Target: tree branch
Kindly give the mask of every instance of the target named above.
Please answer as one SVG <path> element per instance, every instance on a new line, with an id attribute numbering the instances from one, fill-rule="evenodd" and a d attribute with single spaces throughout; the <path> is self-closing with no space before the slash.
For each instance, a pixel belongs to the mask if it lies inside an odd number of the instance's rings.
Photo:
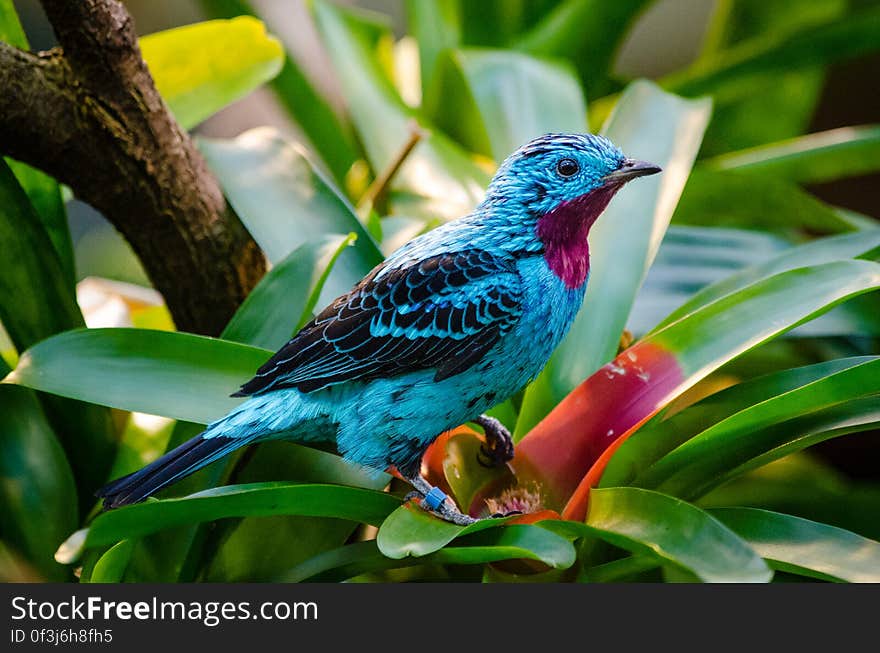
<path id="1" fill-rule="evenodd" d="M 262 252 L 227 205 L 221 190 L 188 135 L 179 127 L 159 95 L 139 50 L 131 16 L 116 0 L 42 0 L 62 48 L 33 55 L 0 42 L 0 148 L 3 153 L 39 168 L 71 187 L 77 196 L 97 209 L 128 239 L 156 288 L 162 293 L 179 329 L 213 335 L 218 334 L 244 298 L 266 270 Z"/>

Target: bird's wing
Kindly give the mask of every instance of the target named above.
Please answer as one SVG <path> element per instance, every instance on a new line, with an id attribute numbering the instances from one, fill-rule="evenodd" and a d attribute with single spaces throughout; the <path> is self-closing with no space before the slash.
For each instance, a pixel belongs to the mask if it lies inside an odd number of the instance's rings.
<path id="1" fill-rule="evenodd" d="M 435 380 L 441 380 L 462 372 L 475 364 L 518 319 L 521 312 L 521 283 L 512 258 L 479 249 L 441 254 L 392 269 L 380 266 L 348 293 L 337 299 L 277 352 L 235 396 L 247 396 L 287 387 L 309 392 L 331 385 L 350 381 L 392 376 L 423 369 L 436 369 Z"/>

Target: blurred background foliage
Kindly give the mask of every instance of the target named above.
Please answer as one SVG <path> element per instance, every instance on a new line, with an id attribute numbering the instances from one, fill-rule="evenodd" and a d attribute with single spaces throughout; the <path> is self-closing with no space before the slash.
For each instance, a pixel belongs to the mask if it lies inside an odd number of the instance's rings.
<path id="1" fill-rule="evenodd" d="M 880 100 L 874 82 L 880 61 L 880 4 L 867 0 L 620 0 L 367 1 L 340 3 L 269 0 L 130 1 L 144 56 L 175 118 L 191 132 L 230 203 L 273 266 L 217 340 L 172 333 L 173 322 L 128 245 L 101 216 L 44 174 L 9 159 L 0 169 L 0 242 L 7 243 L 6 280 L 0 283 L 0 375 L 16 370 L 0 391 L 0 575 L 5 580 L 521 580 L 880 580 L 880 510 L 878 347 L 880 312 L 877 268 L 880 164 Z M 152 502 L 95 517 L 94 488 L 154 458 L 233 406 L 227 395 L 319 308 L 410 237 L 473 208 L 498 162 L 525 140 L 546 131 L 605 131 L 630 155 L 664 164 L 664 178 L 617 198 L 591 239 L 594 260 L 585 310 L 549 367 L 524 393 L 494 411 L 524 443 L 518 481 L 546 489 L 547 522 L 457 530 L 398 504 L 404 487 L 350 468 L 330 454 L 278 443 L 258 446 L 212 466 L 171 489 L 171 497 L 202 491 L 188 500 Z M 666 353 L 650 372 L 674 375 L 619 412 L 582 415 L 564 401 L 574 391 L 594 396 L 623 332 Z M 467 509 L 509 482 L 473 468 L 474 436 L 464 432 L 439 444 L 428 469 Z M 21 47 L 50 48 L 55 39 L 36 0 L 0 0 L 0 39 Z M 587 449 L 577 468 L 557 469 L 543 462 L 539 435 Z M 636 434 L 596 468 L 609 438 L 632 428 Z M 573 436 L 564 431 L 576 417 L 591 423 Z M 586 518 L 583 485 L 594 486 Z"/>

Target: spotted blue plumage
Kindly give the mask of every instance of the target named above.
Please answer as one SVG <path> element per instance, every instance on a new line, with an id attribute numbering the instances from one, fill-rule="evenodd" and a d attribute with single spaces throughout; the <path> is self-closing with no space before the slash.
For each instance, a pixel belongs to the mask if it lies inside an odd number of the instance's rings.
<path id="1" fill-rule="evenodd" d="M 332 302 L 275 354 L 235 394 L 249 398 L 198 436 L 136 473 L 113 482 L 99 492 L 108 508 L 141 500 L 178 479 L 244 445 L 278 438 L 303 443 L 330 443 L 349 461 L 378 470 L 394 465 L 408 478 L 417 478 L 421 454 L 440 433 L 475 418 L 519 390 L 539 373 L 569 328 L 583 300 L 589 268 L 586 238 L 589 228 L 625 180 L 659 171 L 655 166 L 629 160 L 606 138 L 587 134 L 549 134 L 529 142 L 503 162 L 487 190 L 485 199 L 472 213 L 419 236 L 389 256 L 350 291 Z"/>

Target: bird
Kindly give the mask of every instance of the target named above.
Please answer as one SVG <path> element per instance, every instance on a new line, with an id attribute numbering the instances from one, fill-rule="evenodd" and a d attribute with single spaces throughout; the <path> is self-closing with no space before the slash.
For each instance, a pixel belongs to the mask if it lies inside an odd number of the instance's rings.
<path id="1" fill-rule="evenodd" d="M 541 371 L 571 325 L 582 304 L 589 276 L 589 230 L 626 182 L 662 171 L 656 164 L 628 158 L 607 137 L 586 133 L 547 133 L 522 145 L 498 166 L 483 199 L 472 212 L 419 235 L 393 252 L 350 290 L 330 303 L 261 366 L 233 396 L 248 398 L 196 436 L 137 471 L 112 482 L 96 492 L 106 510 L 142 501 L 165 487 L 244 446 L 276 439 L 332 448 L 346 460 L 371 470 L 394 470 L 412 486 L 422 508 L 449 522 L 465 525 L 475 521 L 420 475 L 422 454 L 439 435 L 462 424 L 475 423 L 485 431 L 482 464 L 501 465 L 512 459 L 514 447 L 509 430 L 485 412 L 518 392 Z"/>

